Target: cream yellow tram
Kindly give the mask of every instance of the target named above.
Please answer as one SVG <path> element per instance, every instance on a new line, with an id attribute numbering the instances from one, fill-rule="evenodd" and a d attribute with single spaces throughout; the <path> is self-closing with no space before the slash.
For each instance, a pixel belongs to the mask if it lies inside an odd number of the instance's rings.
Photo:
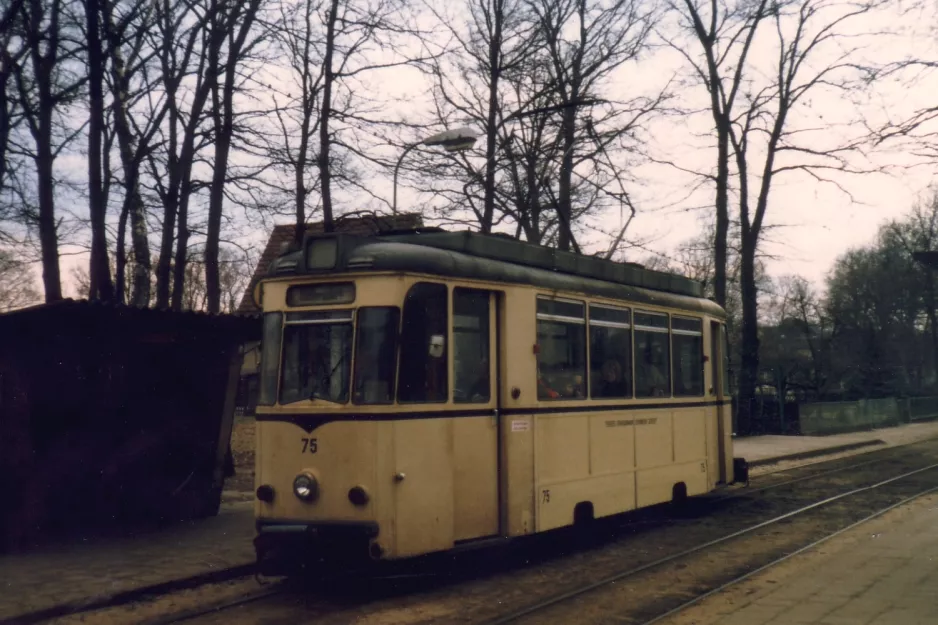
<path id="1" fill-rule="evenodd" d="M 733 480 L 730 404 L 725 366 L 723 309 L 701 296 L 700 285 L 680 277 L 481 234 L 423 229 L 368 237 L 340 235 L 306 237 L 300 250 L 281 255 L 254 293 L 264 311 L 260 403 L 257 409 L 256 499 L 257 555 L 262 571 L 275 572 L 280 566 L 330 548 L 344 554 L 393 559 L 446 550 L 470 541 L 530 534 L 710 491 Z"/>

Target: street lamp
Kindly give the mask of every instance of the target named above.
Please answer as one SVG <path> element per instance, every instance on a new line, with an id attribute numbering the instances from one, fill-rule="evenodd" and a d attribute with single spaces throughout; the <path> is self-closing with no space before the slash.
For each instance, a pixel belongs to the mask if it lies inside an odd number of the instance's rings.
<path id="1" fill-rule="evenodd" d="M 479 135 L 473 128 L 463 127 L 438 133 L 422 140 L 408 145 L 401 154 L 394 169 L 393 184 L 392 214 L 397 214 L 397 191 L 399 170 L 404 159 L 408 153 L 419 146 L 442 147 L 447 152 L 457 152 L 471 149 Z"/>
<path id="2" fill-rule="evenodd" d="M 441 146 L 447 152 L 457 152 L 470 149 L 478 138 L 482 135 L 472 128 L 468 127 L 463 127 L 442 132 L 431 136 L 423 140 L 407 145 L 401 154 L 395 166 L 393 184 L 392 214 L 397 214 L 397 185 L 399 170 L 404 159 L 409 152 L 422 145 L 430 147 Z M 565 109 L 604 103 L 607 101 L 600 99 L 585 99 L 566 102 L 559 104 L 527 110 L 516 110 L 503 119 L 497 126 L 496 130 L 508 123 L 524 117 L 560 111 Z"/>

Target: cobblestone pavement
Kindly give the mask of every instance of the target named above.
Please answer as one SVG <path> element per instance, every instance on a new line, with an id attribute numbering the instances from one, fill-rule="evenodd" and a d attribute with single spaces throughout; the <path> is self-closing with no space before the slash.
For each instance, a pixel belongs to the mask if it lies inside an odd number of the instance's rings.
<path id="1" fill-rule="evenodd" d="M 252 563 L 254 559 L 252 540 L 254 536 L 253 511 L 250 502 L 225 505 L 216 517 L 175 525 L 163 530 L 109 540 L 102 539 L 22 554 L 0 556 L 0 620 L 69 603 L 83 603 L 128 591 Z"/>
<path id="2" fill-rule="evenodd" d="M 938 583 L 938 496 L 929 496 L 895 510 L 711 597 L 663 621 L 658 625 L 933 625 L 938 622 L 938 594 L 934 591 Z"/>

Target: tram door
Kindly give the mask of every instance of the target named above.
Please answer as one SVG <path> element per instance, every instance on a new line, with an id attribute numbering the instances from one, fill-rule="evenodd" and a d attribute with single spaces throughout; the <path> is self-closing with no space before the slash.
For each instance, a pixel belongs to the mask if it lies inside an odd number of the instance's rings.
<path id="1" fill-rule="evenodd" d="M 719 472 L 718 477 L 718 483 L 727 483 L 727 450 L 726 440 L 727 416 L 730 411 L 730 406 L 723 403 L 729 399 L 727 373 L 724 364 L 727 358 L 724 325 L 718 322 L 711 322 L 711 355 L 712 393 L 716 398 L 717 443 Z"/>
<path id="2" fill-rule="evenodd" d="M 453 454 L 454 538 L 457 542 L 496 535 L 499 529 L 498 490 L 498 371 L 496 335 L 497 329 L 497 293 L 490 291 L 457 287 L 453 289 L 451 341 L 453 348 L 452 371 L 454 403 L 464 409 L 463 416 L 453 419 Z"/>

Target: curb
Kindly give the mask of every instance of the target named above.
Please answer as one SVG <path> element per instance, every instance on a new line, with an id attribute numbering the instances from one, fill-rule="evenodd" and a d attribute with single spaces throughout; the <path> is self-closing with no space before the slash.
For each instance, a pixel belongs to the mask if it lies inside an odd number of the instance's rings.
<path id="1" fill-rule="evenodd" d="M 750 461 L 748 466 L 755 467 L 769 465 L 784 461 L 810 458 L 835 454 L 871 446 L 886 445 L 885 441 L 878 439 L 871 440 L 812 450 Z"/>
<path id="2" fill-rule="evenodd" d="M 149 595 L 162 594 L 188 589 L 211 583 L 218 583 L 250 575 L 255 572 L 256 562 L 250 562 L 151 585 L 131 589 L 87 600 L 79 600 L 5 618 L 0 619 L 0 625 L 30 625 L 51 619 L 94 610 L 119 606 L 129 603 Z"/>

